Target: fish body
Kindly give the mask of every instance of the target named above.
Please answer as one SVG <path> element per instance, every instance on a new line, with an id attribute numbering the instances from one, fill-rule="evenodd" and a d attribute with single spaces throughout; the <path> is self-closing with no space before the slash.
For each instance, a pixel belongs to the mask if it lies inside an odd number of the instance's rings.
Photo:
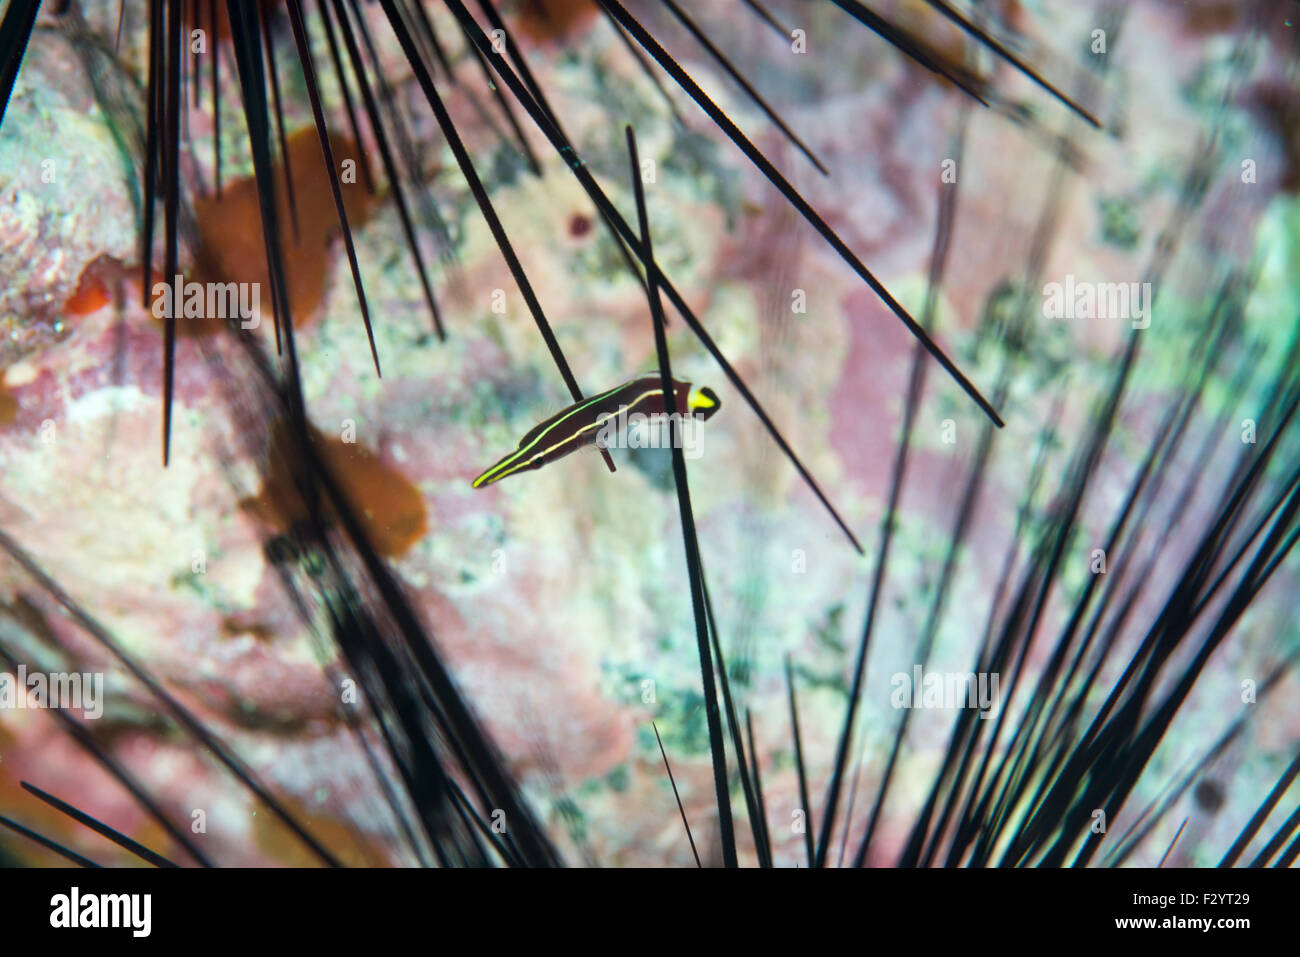
<path id="1" fill-rule="evenodd" d="M 599 433 L 606 420 L 621 413 L 651 416 L 666 412 L 660 374 L 647 374 L 622 385 L 585 399 L 565 409 L 531 429 L 520 441 L 516 449 L 479 475 L 472 485 L 478 489 L 518 472 L 536 469 L 585 447 L 596 446 Z M 672 412 L 685 416 L 692 415 L 706 420 L 720 409 L 720 401 L 715 393 L 707 387 L 694 388 L 690 383 L 673 380 Z"/>

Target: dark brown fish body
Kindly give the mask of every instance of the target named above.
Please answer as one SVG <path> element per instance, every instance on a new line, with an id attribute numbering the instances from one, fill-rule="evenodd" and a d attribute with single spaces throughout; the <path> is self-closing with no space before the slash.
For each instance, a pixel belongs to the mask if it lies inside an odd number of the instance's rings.
<path id="1" fill-rule="evenodd" d="M 476 488 L 485 486 L 517 472 L 535 469 L 585 447 L 593 446 L 608 418 L 622 414 L 651 416 L 665 413 L 661 376 L 649 374 L 570 406 L 530 430 L 520 441 L 516 450 L 482 473 L 473 483 Z M 672 411 L 681 415 L 696 415 L 708 419 L 721 406 L 717 397 L 709 388 L 693 389 L 690 383 L 674 380 Z"/>

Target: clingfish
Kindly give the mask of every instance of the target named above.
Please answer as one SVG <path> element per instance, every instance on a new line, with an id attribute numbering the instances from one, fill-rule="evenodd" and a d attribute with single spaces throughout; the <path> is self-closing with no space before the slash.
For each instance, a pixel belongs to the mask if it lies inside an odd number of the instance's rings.
<path id="1" fill-rule="evenodd" d="M 599 439 L 610 418 L 635 415 L 648 416 L 662 415 L 665 411 L 661 375 L 648 374 L 570 406 L 530 430 L 519 442 L 517 449 L 486 470 L 473 481 L 473 488 L 483 487 L 515 473 L 539 468 L 584 447 L 602 447 Z M 713 390 L 674 379 L 673 412 L 681 416 L 695 416 L 705 421 L 720 409 L 720 400 Z"/>

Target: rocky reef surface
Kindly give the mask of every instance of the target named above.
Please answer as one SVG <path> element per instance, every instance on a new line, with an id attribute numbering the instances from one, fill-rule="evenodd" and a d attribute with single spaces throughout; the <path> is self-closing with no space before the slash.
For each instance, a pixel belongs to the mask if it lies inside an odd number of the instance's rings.
<path id="1" fill-rule="evenodd" d="M 1059 436 L 1078 436 L 1132 330 L 1127 319 L 1053 319 L 1036 310 L 1015 342 L 988 336 L 986 323 L 1024 274 L 1045 207 L 1056 204 L 1045 281 L 1140 282 L 1193 176 L 1203 188 L 1178 237 L 1135 380 L 1084 527 L 1099 540 L 1181 375 L 1207 303 L 1230 267 L 1256 277 L 1244 319 L 1249 336 L 1281 352 L 1300 306 L 1296 127 L 1278 90 L 1294 92 L 1293 38 L 1279 25 L 1248 45 L 1243 72 L 1231 4 L 1132 3 L 1099 85 L 1084 68 L 1095 16 L 1076 4 L 1008 4 L 1014 23 L 1063 85 L 1089 93 L 1105 131 L 1094 132 L 1005 67 L 980 67 L 1030 119 L 976 106 L 836 13 L 788 4 L 781 17 L 807 33 L 803 52 L 739 10 L 695 13 L 828 167 L 822 177 L 673 22 L 661 23 L 666 44 L 906 306 L 920 316 L 952 134 L 968 110 L 951 255 L 933 317 L 937 339 L 986 391 L 1010 367 L 995 452 L 974 509 L 931 659 L 933 668 L 967 671 L 1050 411 L 1060 404 Z M 299 77 L 284 81 L 299 235 L 287 252 L 304 394 L 319 440 L 465 693 L 570 860 L 611 864 L 691 864 L 650 722 L 655 720 L 703 852 L 716 815 L 687 577 L 669 459 L 663 450 L 614 449 L 615 473 L 586 453 L 475 491 L 470 480 L 571 399 L 396 46 L 385 42 L 385 59 L 448 229 L 446 240 L 422 233 L 448 336 L 436 336 L 390 195 L 344 185 L 383 378 L 376 375 Z M 47 14 L 37 25 L 0 136 L 0 526 L 352 863 L 409 863 L 360 748 L 343 724 L 309 628 L 287 598 L 265 543 L 292 525 L 292 510 L 249 448 L 222 326 L 180 323 L 169 465 L 161 467 L 162 325 L 141 302 L 138 183 L 121 117 L 104 108 L 105 60 Z M 674 90 L 681 126 L 605 20 L 576 4 L 512 19 L 531 66 L 589 167 L 629 220 L 633 217 L 622 125 L 636 125 L 658 261 L 872 555 L 886 498 L 913 350 L 909 333 L 753 167 Z M 733 689 L 752 718 L 777 863 L 795 864 L 803 853 L 783 667 L 792 660 L 816 808 L 843 713 L 873 560 L 857 554 L 684 323 L 669 313 L 674 374 L 722 396 L 688 469 L 701 546 Z M 453 44 L 463 93 L 447 100 L 579 384 L 592 394 L 654 368 L 654 339 L 644 296 L 562 159 L 523 121 L 543 175 L 532 176 L 472 61 Z M 296 864 L 304 853 L 204 752 L 160 717 L 158 704 L 13 564 L 0 558 L 1 640 L 47 671 L 103 671 L 106 705 L 93 733 L 181 822 L 205 812 L 204 847 L 224 864 Z M 897 722 L 890 677 L 911 670 L 966 474 L 987 422 L 937 366 L 930 366 L 862 703 L 860 802 L 875 791 Z M 260 220 L 237 121 L 227 117 L 223 197 L 214 199 L 210 104 L 189 111 L 187 278 L 262 283 Z M 0 710 L 0 808 L 20 800 L 27 779 L 148 844 L 167 846 L 156 824 L 39 709 Z M 1184 765 L 1236 716 L 1238 687 L 1297 644 L 1293 563 L 1220 652 L 1153 767 L 1153 777 Z M 1226 811 L 1190 808 L 1207 848 L 1224 846 L 1277 774 L 1272 758 L 1295 739 L 1297 714 L 1284 687 L 1224 781 Z M 898 849 L 947 739 L 952 712 L 917 712 L 880 832 L 883 859 Z M 1262 414 L 1225 382 L 1210 389 L 1197 428 Z M 29 820 L 100 860 L 105 847 L 55 814 Z M 1172 554 L 1192 538 L 1209 505 L 1197 497 L 1170 529 Z M 375 156 L 336 116 L 335 157 Z M 1084 582 L 1095 541 L 1078 538 L 1065 593 Z M 128 28 L 117 69 L 139 75 L 144 39 Z M 83 4 L 90 28 L 110 37 L 117 3 Z M 1047 452 L 1053 490 L 1072 450 L 1064 437 Z M 1048 148 L 1060 138 L 1073 145 L 1069 164 Z M 270 310 L 258 333 L 275 352 Z M 1046 629 L 1070 610 L 1058 597 Z"/>

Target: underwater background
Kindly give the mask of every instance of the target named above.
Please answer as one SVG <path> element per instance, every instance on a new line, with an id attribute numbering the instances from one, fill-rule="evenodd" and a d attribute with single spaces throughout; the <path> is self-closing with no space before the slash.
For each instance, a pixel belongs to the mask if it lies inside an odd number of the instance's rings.
<path id="1" fill-rule="evenodd" d="M 1300 711 L 1296 512 L 1299 507 L 1300 65 L 1293 2 L 811 2 L 253 2 L 225 3 L 10 0 L 1 6 L 0 277 L 0 668 L 0 815 L 103 865 L 140 861 L 23 786 L 35 786 L 176 863 L 234 866 L 566 863 L 588 866 L 1018 864 L 1188 866 L 1295 860 Z M 721 399 L 678 457 L 640 433 L 602 454 L 588 449 L 476 489 L 473 479 L 578 399 L 663 371 L 653 302 L 662 297 L 671 375 Z M 99 675 L 102 714 L 44 703 L 16 679 L 24 673 Z M 62 857 L 10 828 L 0 834 L 4 862 L 48 866 Z M 230 282 L 243 312 L 216 315 L 209 292 Z M 638 238 L 638 183 L 654 256 Z M 631 230 L 620 234 L 591 184 Z"/>

